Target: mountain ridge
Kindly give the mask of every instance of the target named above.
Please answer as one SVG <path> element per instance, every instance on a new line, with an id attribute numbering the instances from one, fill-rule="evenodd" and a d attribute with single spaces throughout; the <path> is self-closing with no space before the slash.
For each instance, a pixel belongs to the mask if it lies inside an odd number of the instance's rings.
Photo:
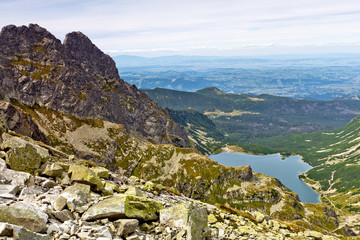
<path id="1" fill-rule="evenodd" d="M 24 26 L 18 27 L 11 25 L 3 28 L 0 35 L 0 76 L 1 80 L 0 98 L 8 100 L 15 99 L 21 103 L 30 106 L 39 105 L 82 117 L 103 119 L 123 124 L 128 131 L 135 135 L 160 143 L 173 143 L 183 146 L 187 146 L 188 142 L 185 131 L 168 117 L 167 113 L 154 102 L 138 91 L 136 87 L 127 83 L 120 78 L 114 62 L 111 58 L 100 51 L 86 36 L 79 32 L 74 32 L 67 35 L 63 44 L 45 29 L 35 24 L 30 24 L 29 27 Z"/>

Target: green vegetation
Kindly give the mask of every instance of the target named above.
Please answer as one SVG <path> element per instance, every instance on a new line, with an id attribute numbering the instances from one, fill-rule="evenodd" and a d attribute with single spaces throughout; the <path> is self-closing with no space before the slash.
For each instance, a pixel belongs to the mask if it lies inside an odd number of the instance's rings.
<path id="1" fill-rule="evenodd" d="M 255 96 L 243 94 L 230 94 L 222 92 L 216 88 L 210 87 L 194 92 L 185 92 L 165 89 L 141 90 L 160 105 L 177 111 L 194 110 L 207 115 L 211 121 L 215 124 L 218 131 L 227 136 L 223 143 L 240 145 L 257 144 L 252 140 L 270 137 L 288 135 L 298 133 L 302 133 L 333 129 L 343 126 L 353 118 L 357 116 L 360 111 L 360 106 L 357 101 L 313 101 L 293 99 L 268 95 L 263 95 Z M 196 125 L 199 123 L 194 118 L 180 119 L 178 115 L 173 114 L 176 121 L 185 126 L 189 124 Z M 214 127 L 203 125 L 209 131 L 214 131 Z M 191 132 L 190 136 L 195 136 Z"/>

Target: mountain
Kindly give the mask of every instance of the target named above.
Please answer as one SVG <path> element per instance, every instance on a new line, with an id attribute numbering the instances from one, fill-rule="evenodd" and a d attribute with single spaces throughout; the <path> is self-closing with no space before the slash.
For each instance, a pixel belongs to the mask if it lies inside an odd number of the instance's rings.
<path id="1" fill-rule="evenodd" d="M 175 143 L 180 146 L 188 146 L 188 141 L 185 131 L 170 119 L 165 111 L 139 91 L 136 87 L 127 83 L 120 78 L 114 62 L 109 56 L 103 53 L 83 34 L 79 32 L 74 32 L 67 34 L 63 44 L 45 29 L 35 24 L 31 24 L 27 27 L 25 26 L 17 27 L 12 25 L 4 27 L 0 34 L 0 76 L 1 82 L 0 99 L 8 101 L 16 101 L 31 108 L 37 106 L 55 110 L 80 117 L 94 119 L 101 119 L 121 124 L 133 135 L 159 143 Z"/>
<path id="2" fill-rule="evenodd" d="M 229 136 L 225 141 L 241 144 L 247 144 L 255 139 L 273 136 L 317 131 L 322 130 L 333 129 L 344 125 L 353 118 L 359 115 L 360 111 L 360 106 L 356 100 L 342 101 L 315 101 L 295 99 L 264 94 L 260 95 L 236 94 L 226 93 L 214 87 L 209 87 L 193 92 L 187 92 L 156 88 L 157 89 L 143 89 L 141 90 L 161 106 L 176 110 L 185 110 L 189 108 L 196 110 L 208 116 L 214 123 L 218 130 Z"/>
<path id="3" fill-rule="evenodd" d="M 220 165 L 193 149 L 180 147 L 187 144 L 186 134 L 183 128 L 171 120 L 167 112 L 135 88 L 120 79 L 111 59 L 94 46 L 86 36 L 78 32 L 68 34 L 63 44 L 39 25 L 32 24 L 27 27 L 6 26 L 0 33 L 0 201 L 0 238 L 31 239 L 115 239 L 158 238 L 199 239 L 252 238 L 256 237 L 275 238 L 293 238 L 336 239 L 336 237 L 324 235 L 352 234 L 351 230 L 339 225 L 338 217 L 329 205 L 323 204 L 306 204 L 299 201 L 298 195 L 287 188 L 277 179 L 255 172 L 248 166 L 232 168 Z M 197 127 L 212 127 L 212 122 L 195 112 L 190 114 L 178 115 L 179 122 L 192 115 L 198 120 Z M 177 218 L 181 224 L 173 222 Z"/>

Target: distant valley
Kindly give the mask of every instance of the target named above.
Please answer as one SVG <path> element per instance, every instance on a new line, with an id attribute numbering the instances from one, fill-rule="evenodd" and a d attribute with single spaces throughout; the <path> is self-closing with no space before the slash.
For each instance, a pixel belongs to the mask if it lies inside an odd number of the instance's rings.
<path id="1" fill-rule="evenodd" d="M 336 100 L 328 101 L 302 100 L 263 94 L 259 96 L 243 94 L 233 94 L 225 93 L 214 87 L 210 87 L 194 92 L 187 92 L 156 88 L 151 90 L 147 89 L 141 90 L 160 105 L 164 107 L 168 108 L 170 116 L 177 122 L 188 128 L 189 133 L 200 146 L 204 141 L 209 143 L 208 148 L 213 150 L 225 143 L 239 145 L 254 143 L 258 139 L 268 137 L 333 129 L 340 127 L 346 124 L 353 118 L 359 115 L 360 111 L 360 105 L 358 100 Z M 208 132 L 207 136 L 214 141 L 204 139 L 204 135 L 200 132 Z M 194 111 L 200 112 L 196 119 L 194 116 Z M 213 122 L 213 126 L 207 122 Z"/>

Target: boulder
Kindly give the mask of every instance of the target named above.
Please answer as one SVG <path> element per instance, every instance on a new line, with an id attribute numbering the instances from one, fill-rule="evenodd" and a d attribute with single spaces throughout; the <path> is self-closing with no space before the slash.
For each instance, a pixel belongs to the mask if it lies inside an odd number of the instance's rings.
<path id="1" fill-rule="evenodd" d="M 50 238 L 50 237 L 44 234 L 41 234 L 33 232 L 21 227 L 15 226 L 13 228 L 13 239 L 22 240 L 49 240 Z"/>
<path id="2" fill-rule="evenodd" d="M 14 225 L 7 223 L 0 223 L 0 237 L 11 237 L 11 239 L 24 240 L 49 240 L 49 236 L 43 235 L 44 234 L 35 233 L 25 229 L 25 228 Z"/>
<path id="3" fill-rule="evenodd" d="M 126 236 L 132 233 L 137 229 L 139 225 L 139 221 L 136 219 L 122 219 L 115 221 L 114 224 L 117 230 L 116 234 L 121 237 Z"/>
<path id="4" fill-rule="evenodd" d="M 48 215 L 41 210 L 36 206 L 28 202 L 22 202 L 24 201 L 19 202 L 16 202 L 10 206 L 15 208 L 29 210 L 33 212 L 45 223 L 47 223 L 48 219 Z"/>
<path id="5" fill-rule="evenodd" d="M 143 194 L 140 189 L 140 188 L 135 186 L 131 186 L 126 190 L 125 194 L 129 195 L 138 196 L 140 197 L 144 195 Z"/>
<path id="6" fill-rule="evenodd" d="M 163 209 L 160 212 L 160 223 L 167 225 L 172 227 L 183 228 L 187 230 L 187 235 L 186 240 L 196 240 L 205 239 L 207 233 L 208 225 L 208 217 L 206 207 L 198 206 L 192 203 L 186 202 L 187 203 L 178 204 L 172 207 Z"/>
<path id="7" fill-rule="evenodd" d="M 158 213 L 162 206 L 160 202 L 147 198 L 123 194 L 118 194 L 97 203 L 92 206 L 83 214 L 82 219 L 88 221 L 104 218 L 114 219 L 125 218 L 133 218 L 144 221 L 154 220 L 158 219 Z"/>
<path id="8" fill-rule="evenodd" d="M 21 172 L 9 169 L 4 169 L 2 172 L 0 169 L 0 175 L 5 179 L 12 185 L 22 186 L 26 186 L 31 178 L 31 174 L 25 172 Z M 2 161 L 1 159 L 0 162 Z"/>
<path id="9" fill-rule="evenodd" d="M 13 228 L 10 224 L 6 223 L 0 222 L 0 236 L 3 237 L 3 236 L 12 237 L 13 233 Z"/>
<path id="10" fill-rule="evenodd" d="M 0 198 L 16 199 L 16 195 L 20 190 L 19 186 L 13 185 L 1 184 L 0 187 Z"/>
<path id="11" fill-rule="evenodd" d="M 109 176 L 110 171 L 107 169 L 103 167 L 97 166 L 90 169 L 99 177 L 102 178 L 107 179 Z"/>
<path id="12" fill-rule="evenodd" d="M 37 145 L 32 142 L 27 141 L 19 137 L 13 136 L 6 133 L 2 134 L 3 142 L 0 147 L 3 149 L 8 149 L 6 161 L 10 168 L 17 171 L 21 171 L 25 172 L 32 173 L 39 168 L 42 162 L 46 162 L 50 156 L 48 150 L 45 149 Z"/>
<path id="13" fill-rule="evenodd" d="M 25 209 L 16 208 L 7 206 L 0 206 L 0 222 L 5 222 L 16 225 L 21 226 L 31 231 L 36 232 L 44 232 L 46 229 L 46 225 L 43 219 L 37 215 L 37 214 L 32 211 Z"/>
<path id="14" fill-rule="evenodd" d="M 107 195 L 111 195 L 115 192 L 120 192 L 120 190 L 118 186 L 114 184 L 108 182 L 104 182 L 104 187 L 105 185 L 103 193 L 104 194 L 105 192 L 109 194 Z"/>
<path id="15" fill-rule="evenodd" d="M 61 211 L 66 205 L 71 211 L 75 211 L 78 207 L 82 207 L 84 204 L 88 203 L 88 198 L 90 198 L 90 185 L 75 183 L 75 184 L 65 189 L 60 195 L 55 202 L 54 201 L 53 208 L 57 211 Z"/>
<path id="16" fill-rule="evenodd" d="M 44 175 L 51 177 L 57 177 L 61 176 L 64 170 L 63 169 L 59 164 L 55 163 L 48 163 L 42 173 Z"/>
<path id="17" fill-rule="evenodd" d="M 61 211 L 53 211 L 52 214 L 54 217 L 62 222 L 69 221 L 69 220 L 73 220 L 73 217 L 70 211 L 66 209 L 65 209 Z"/>
<path id="18" fill-rule="evenodd" d="M 104 187 L 102 183 L 100 178 L 91 170 L 87 167 L 83 165 L 72 164 L 69 168 L 68 172 L 71 176 L 71 181 L 86 184 L 92 186 L 95 190 L 100 191 L 104 189 Z"/>

